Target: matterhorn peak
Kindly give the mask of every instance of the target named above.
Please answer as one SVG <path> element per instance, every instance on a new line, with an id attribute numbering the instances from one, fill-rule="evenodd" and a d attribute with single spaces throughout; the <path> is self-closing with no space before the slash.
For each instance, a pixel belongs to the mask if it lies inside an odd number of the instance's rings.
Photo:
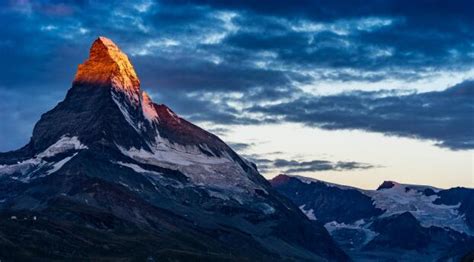
<path id="1" fill-rule="evenodd" d="M 122 52 L 114 42 L 108 38 L 100 36 L 95 40 L 90 49 L 89 58 L 84 63 L 79 65 L 73 84 L 86 85 L 111 86 L 117 89 L 125 90 L 129 92 L 139 90 L 140 86 L 140 82 L 131 63 L 130 62 L 126 54 Z"/>

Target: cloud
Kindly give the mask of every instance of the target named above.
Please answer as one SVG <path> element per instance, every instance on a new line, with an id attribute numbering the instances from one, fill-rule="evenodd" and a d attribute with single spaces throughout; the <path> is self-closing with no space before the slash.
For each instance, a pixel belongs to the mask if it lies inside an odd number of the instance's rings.
<path id="1" fill-rule="evenodd" d="M 254 143 L 250 143 L 232 142 L 228 142 L 227 144 L 234 150 L 239 152 L 247 150 L 255 145 Z"/>
<path id="2" fill-rule="evenodd" d="M 256 155 L 249 155 L 244 156 L 255 163 L 258 167 L 260 172 L 266 173 L 271 171 L 289 174 L 292 173 L 305 173 L 310 172 L 333 171 L 346 171 L 366 169 L 376 168 L 380 166 L 375 166 L 370 164 L 357 162 L 353 161 L 340 161 L 334 162 L 327 160 L 311 160 L 307 161 L 289 160 L 279 158 L 275 159 L 270 159 L 262 158 Z"/>
<path id="3" fill-rule="evenodd" d="M 296 122 L 326 129 L 358 129 L 394 135 L 424 139 L 430 139 L 438 141 L 438 145 L 456 150 L 474 148 L 474 121 L 473 117 L 474 111 L 474 81 L 466 81 L 440 92 L 415 93 L 406 95 L 397 95 L 393 93 L 381 91 L 377 92 L 351 92 L 328 96 L 304 96 L 290 102 L 266 106 L 256 106 L 248 110 L 271 116 L 280 121 Z"/>
<path id="4" fill-rule="evenodd" d="M 305 1 L 279 1 L 270 5 L 264 2 L 245 1 L 237 3 L 224 3 L 220 1 L 192 1 L 185 1 L 187 5 L 204 6 L 209 10 L 222 10 L 239 13 L 234 23 L 239 30 L 226 36 L 223 42 L 228 49 L 242 49 L 251 54 L 257 51 L 272 51 L 276 56 L 271 62 L 276 65 L 282 65 L 310 69 L 316 66 L 324 67 L 352 68 L 363 71 L 377 71 L 389 69 L 393 72 L 399 73 L 412 70 L 427 70 L 432 67 L 448 69 L 473 67 L 471 55 L 461 55 L 473 52 L 472 40 L 474 29 L 474 19 L 468 10 L 474 7 L 472 1 L 459 1 L 449 2 L 437 1 L 427 4 L 422 2 L 400 1 L 392 0 L 368 4 L 361 1 L 327 1 L 323 2 Z M 179 6 L 181 1 L 165 1 L 168 5 Z M 440 22 L 441 13 L 444 19 Z"/>
<path id="5" fill-rule="evenodd" d="M 342 161 L 334 162 L 323 160 L 300 161 L 292 160 L 276 159 L 273 163 L 274 167 L 284 170 L 283 173 L 302 173 L 307 172 L 330 171 L 346 171 L 358 169 L 365 169 L 374 168 L 375 166 L 369 164 L 356 162 L 346 162 Z"/>

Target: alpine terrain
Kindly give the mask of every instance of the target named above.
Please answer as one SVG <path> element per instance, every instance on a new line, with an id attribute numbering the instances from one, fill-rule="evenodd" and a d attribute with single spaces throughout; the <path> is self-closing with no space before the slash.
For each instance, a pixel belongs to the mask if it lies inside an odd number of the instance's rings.
<path id="1" fill-rule="evenodd" d="M 280 175 L 271 180 L 273 187 L 293 201 L 311 220 L 318 221 L 326 227 L 332 236 L 351 257 L 354 261 L 473 261 L 474 257 L 474 189 L 462 188 L 461 187 L 443 190 L 428 186 L 408 185 L 387 181 L 381 184 L 377 190 L 366 190 L 333 184 L 313 179 L 295 176 Z"/>
<path id="2" fill-rule="evenodd" d="M 0 154 L 0 257 L 1 261 L 46 260 L 97 260 L 180 261 L 184 260 L 255 261 L 293 260 L 298 261 L 345 261 L 349 258 L 337 245 L 323 225 L 307 218 L 297 206 L 278 193 L 259 173 L 256 166 L 238 155 L 220 139 L 180 117 L 165 105 L 154 103 L 140 87 L 140 81 L 126 55 L 111 40 L 100 36 L 92 45 L 89 57 L 78 69 L 72 85 L 63 101 L 42 116 L 35 126 L 30 142 L 18 150 Z"/>

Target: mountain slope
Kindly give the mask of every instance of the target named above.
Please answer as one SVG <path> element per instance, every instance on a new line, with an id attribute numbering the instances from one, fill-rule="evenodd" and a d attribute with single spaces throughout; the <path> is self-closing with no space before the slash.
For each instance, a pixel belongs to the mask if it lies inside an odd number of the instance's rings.
<path id="1" fill-rule="evenodd" d="M 365 190 L 333 184 L 308 178 L 292 176 L 280 175 L 270 181 L 275 189 L 293 201 L 309 218 L 324 224 L 332 236 L 346 251 L 356 261 L 364 261 L 368 259 L 393 259 L 404 261 L 424 260 L 429 261 L 452 258 L 456 260 L 474 250 L 474 229 L 471 225 L 472 213 L 471 209 L 473 189 L 457 188 L 442 190 L 427 186 L 405 185 L 390 181 L 386 181 L 376 190 Z"/>
<path id="2" fill-rule="evenodd" d="M 30 143 L 18 150 L 0 154 L 0 259 L 16 260 L 43 259 L 111 259 L 142 260 L 146 259 L 195 260 L 284 260 L 289 259 L 315 261 L 326 260 L 344 261 L 348 259 L 344 252 L 339 248 L 322 225 L 312 222 L 293 204 L 274 190 L 258 172 L 255 166 L 239 156 L 219 138 L 184 120 L 164 105 L 155 104 L 140 88 L 140 82 L 127 56 L 109 39 L 100 36 L 92 45 L 88 60 L 79 67 L 71 89 L 67 93 L 66 98 L 50 111 L 44 114 L 34 128 Z"/>

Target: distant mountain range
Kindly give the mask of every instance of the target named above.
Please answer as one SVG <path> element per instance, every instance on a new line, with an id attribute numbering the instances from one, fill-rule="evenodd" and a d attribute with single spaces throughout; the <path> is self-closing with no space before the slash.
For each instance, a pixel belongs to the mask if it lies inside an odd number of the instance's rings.
<path id="1" fill-rule="evenodd" d="M 312 222 L 292 203 L 273 189 L 268 181 L 259 174 L 255 165 L 242 158 L 216 136 L 181 118 L 165 105 L 156 104 L 140 88 L 140 82 L 127 56 L 110 40 L 100 36 L 92 45 L 88 60 L 79 66 L 75 79 L 64 100 L 42 116 L 34 128 L 30 142 L 18 150 L 0 154 L 0 261 L 84 260 L 157 261 L 345 261 L 350 259 L 338 246 L 323 226 Z"/>
<path id="2" fill-rule="evenodd" d="M 331 235 L 348 254 L 356 261 L 457 261 L 461 260 L 470 261 L 474 258 L 474 189 L 462 188 L 461 187 L 443 190 L 428 186 L 406 185 L 390 181 L 383 182 L 377 190 L 364 190 L 352 187 L 338 185 L 304 177 L 280 175 L 270 181 L 274 188 L 292 201 L 312 220 L 324 225 Z"/>

